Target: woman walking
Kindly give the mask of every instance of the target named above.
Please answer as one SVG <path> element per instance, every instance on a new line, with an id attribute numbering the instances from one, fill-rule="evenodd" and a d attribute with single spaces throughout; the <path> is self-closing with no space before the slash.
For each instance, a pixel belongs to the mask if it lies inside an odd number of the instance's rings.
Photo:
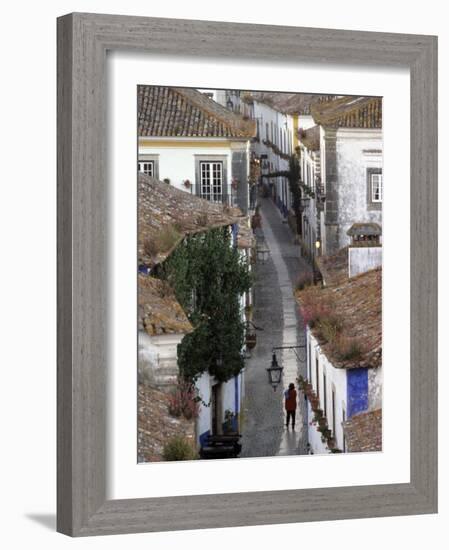
<path id="1" fill-rule="evenodd" d="M 285 402 L 285 409 L 287 414 L 286 423 L 287 430 L 289 426 L 290 417 L 292 421 L 292 429 L 295 430 L 295 421 L 297 405 L 297 393 L 294 384 L 290 382 L 288 389 L 284 392 Z"/>

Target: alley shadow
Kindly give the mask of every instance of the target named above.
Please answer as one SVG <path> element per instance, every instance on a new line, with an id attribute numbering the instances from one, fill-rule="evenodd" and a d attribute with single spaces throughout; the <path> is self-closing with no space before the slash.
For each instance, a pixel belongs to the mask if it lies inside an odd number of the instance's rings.
<path id="1" fill-rule="evenodd" d="M 28 514 L 25 514 L 25 517 L 30 520 L 41 525 L 47 529 L 52 531 L 56 531 L 56 514 L 37 514 L 32 513 Z"/>

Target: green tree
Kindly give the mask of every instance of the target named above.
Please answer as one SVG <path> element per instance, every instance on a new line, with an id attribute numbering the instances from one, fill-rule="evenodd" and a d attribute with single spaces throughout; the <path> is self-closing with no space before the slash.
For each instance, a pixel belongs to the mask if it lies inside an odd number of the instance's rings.
<path id="1" fill-rule="evenodd" d="M 228 228 L 216 228 L 206 232 L 188 236 L 184 240 L 164 263 L 159 275 L 169 282 L 194 327 L 194 331 L 186 336 L 178 347 L 178 362 L 182 375 L 191 381 L 206 371 L 221 381 L 225 381 L 238 374 L 242 369 L 244 364 L 241 352 L 244 342 L 244 325 L 241 318 L 239 297 L 251 288 L 251 278 L 247 263 L 236 248 L 231 245 L 231 235 Z"/>

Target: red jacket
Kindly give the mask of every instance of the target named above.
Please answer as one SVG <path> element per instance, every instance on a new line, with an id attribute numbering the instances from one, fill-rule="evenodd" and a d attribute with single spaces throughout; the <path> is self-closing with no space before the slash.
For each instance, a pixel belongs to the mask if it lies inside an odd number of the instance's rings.
<path id="1" fill-rule="evenodd" d="M 296 410 L 297 406 L 297 400 L 296 402 L 297 397 L 297 393 L 295 389 L 291 389 L 290 391 L 289 389 L 285 400 L 285 407 L 286 411 L 292 411 Z"/>

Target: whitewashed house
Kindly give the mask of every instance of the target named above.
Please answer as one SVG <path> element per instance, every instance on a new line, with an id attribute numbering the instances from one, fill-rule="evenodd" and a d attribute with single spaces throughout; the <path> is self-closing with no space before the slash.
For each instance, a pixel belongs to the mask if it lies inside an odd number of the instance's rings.
<path id="1" fill-rule="evenodd" d="M 307 138 L 312 129 L 305 132 L 301 147 L 304 160 L 303 180 L 309 182 L 315 194 L 305 215 L 312 234 L 320 243 L 320 250 L 325 255 L 332 255 L 350 242 L 349 229 L 354 223 L 375 223 L 382 226 L 383 177 L 382 168 L 382 99 L 378 97 L 364 97 L 343 96 L 312 104 L 311 113 L 316 124 L 319 128 L 319 151 L 316 147 L 316 141 L 312 139 L 313 147 L 309 146 Z M 320 166 L 315 168 L 318 154 Z"/>
<path id="2" fill-rule="evenodd" d="M 253 121 L 246 120 L 240 115 L 224 107 L 205 94 L 195 89 L 152 86 L 138 86 L 138 168 L 140 172 L 163 181 L 186 192 L 211 201 L 239 207 L 245 214 L 248 210 L 249 194 L 248 184 L 250 140 L 255 134 L 255 125 Z"/>
<path id="3" fill-rule="evenodd" d="M 314 259 L 319 251 L 316 246 L 316 242 L 321 242 L 321 228 L 324 227 L 324 203 L 321 182 L 320 128 L 316 124 L 307 128 L 300 128 L 298 132 L 299 141 L 298 150 L 301 177 L 302 193 L 301 232 L 302 242 L 311 258 Z"/>
<path id="4" fill-rule="evenodd" d="M 322 258 L 321 267 L 326 287 L 310 287 L 298 293 L 299 302 L 306 325 L 307 375 L 301 386 L 308 399 L 309 436 L 310 452 L 314 454 L 333 452 L 378 451 L 382 449 L 382 268 L 370 270 L 348 278 L 348 251 L 346 247 L 333 257 Z"/>
<path id="5" fill-rule="evenodd" d="M 252 141 L 252 153 L 260 163 L 262 177 L 261 181 L 284 217 L 287 218 L 292 228 L 309 243 L 316 239 L 317 232 L 315 228 L 315 205 L 311 204 L 311 211 L 302 216 L 295 207 L 289 183 L 290 157 L 301 155 L 301 140 L 306 134 L 309 141 L 316 142 L 316 128 L 309 133 L 309 129 L 316 125 L 311 114 L 311 105 L 317 102 L 325 102 L 335 96 L 276 92 L 243 92 L 240 97 L 242 104 L 241 111 L 244 116 L 256 120 L 257 135 Z M 307 198 L 305 192 L 307 184 L 312 190 L 315 186 L 315 181 L 320 169 L 319 154 L 319 138 L 318 146 L 311 150 L 310 157 L 302 168 L 305 180 L 301 182 L 301 196 Z M 304 211 L 308 203 L 304 200 L 301 207 Z M 313 172 L 308 172 L 308 167 Z M 301 218 L 298 223 L 297 217 Z"/>
<path id="6" fill-rule="evenodd" d="M 241 254 L 248 257 L 253 243 L 247 217 L 238 209 L 211 202 L 185 192 L 140 173 L 138 184 L 138 255 L 139 271 L 138 280 L 139 334 L 138 339 L 139 353 L 138 357 L 139 379 L 168 390 L 176 385 L 179 373 L 177 347 L 184 337 L 194 330 L 187 316 L 167 283 L 155 277 L 158 269 L 188 235 L 206 232 L 213 228 L 228 227 L 232 237 L 232 245 L 238 247 Z M 207 372 L 203 373 L 195 385 L 202 404 L 196 423 L 197 442 L 200 447 L 208 435 L 221 433 L 228 414 L 231 415 L 234 426 L 238 425 L 244 386 L 244 370 L 226 382 L 219 382 Z M 240 298 L 243 319 L 245 305 L 250 305 L 250 293 Z"/>
<path id="7" fill-rule="evenodd" d="M 279 109 L 277 104 L 272 98 L 273 94 L 245 92 L 241 98 L 243 102 L 243 115 L 256 121 L 256 136 L 252 143 L 252 153 L 260 160 L 261 172 L 264 184 L 269 187 L 271 196 L 279 208 L 283 215 L 287 215 L 291 200 L 287 177 L 278 173 L 287 171 L 289 167 L 288 161 L 293 151 L 294 122 L 293 118 Z"/>
<path id="8" fill-rule="evenodd" d="M 197 89 L 204 94 L 230 111 L 237 113 L 242 113 L 241 90 L 234 90 L 220 89 L 216 90 L 212 89 Z"/>

